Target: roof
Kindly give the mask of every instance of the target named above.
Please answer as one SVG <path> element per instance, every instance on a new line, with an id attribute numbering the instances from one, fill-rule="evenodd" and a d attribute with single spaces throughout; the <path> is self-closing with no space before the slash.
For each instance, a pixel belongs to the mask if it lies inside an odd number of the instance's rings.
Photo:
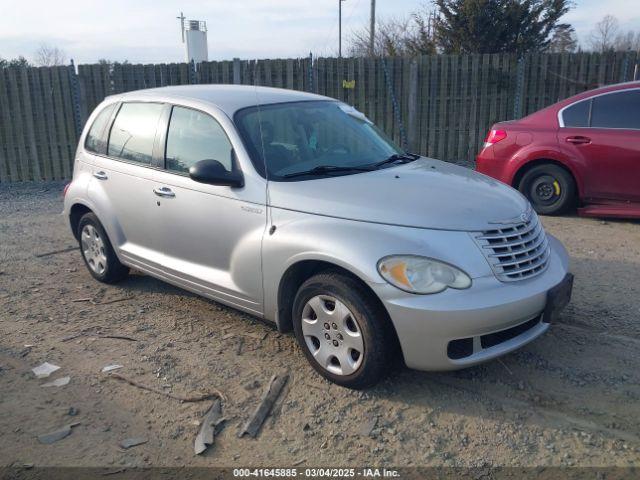
<path id="1" fill-rule="evenodd" d="M 167 101 L 185 99 L 201 101 L 214 105 L 222 110 L 229 116 L 233 116 L 238 110 L 258 104 L 265 105 L 269 104 L 300 101 L 327 100 L 334 100 L 323 96 L 292 90 L 244 85 L 188 85 L 184 86 L 172 86 L 132 91 L 114 96 L 121 100 L 150 100 Z"/>
<path id="2" fill-rule="evenodd" d="M 556 104 L 557 105 L 563 104 L 564 105 L 568 104 L 573 103 L 579 100 L 589 98 L 601 94 L 615 91 L 620 90 L 640 88 L 640 81 L 631 81 L 627 82 L 606 85 L 582 92 L 579 93 L 561 101 Z"/>

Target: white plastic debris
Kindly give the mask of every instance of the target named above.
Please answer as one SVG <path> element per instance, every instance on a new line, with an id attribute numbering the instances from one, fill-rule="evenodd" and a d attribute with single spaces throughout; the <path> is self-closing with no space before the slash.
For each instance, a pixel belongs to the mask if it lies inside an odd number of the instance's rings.
<path id="1" fill-rule="evenodd" d="M 33 373 L 35 374 L 37 378 L 46 378 L 52 373 L 56 371 L 62 367 L 51 364 L 45 361 L 44 363 L 32 369 Z"/>
<path id="2" fill-rule="evenodd" d="M 117 369 L 123 368 L 123 365 L 113 364 L 112 365 L 108 365 L 104 367 L 101 371 L 103 373 L 107 373 Z"/>
<path id="3" fill-rule="evenodd" d="M 40 386 L 44 387 L 59 387 L 64 386 L 68 384 L 70 380 L 70 376 L 65 376 L 67 377 L 62 377 L 53 381 L 44 384 Z"/>

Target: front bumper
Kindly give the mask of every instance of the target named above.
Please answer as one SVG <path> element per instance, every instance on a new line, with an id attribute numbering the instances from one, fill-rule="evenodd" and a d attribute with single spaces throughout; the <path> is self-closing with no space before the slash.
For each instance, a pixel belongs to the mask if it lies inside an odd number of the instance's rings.
<path id="1" fill-rule="evenodd" d="M 568 272 L 568 254 L 560 242 L 548 234 L 551 252 L 548 268 L 542 273 L 530 279 L 513 282 L 500 282 L 492 275 L 474 279 L 471 288 L 464 290 L 448 289 L 438 294 L 430 295 L 414 295 L 405 293 L 388 284 L 377 283 L 369 285 L 384 303 L 396 330 L 407 366 L 421 370 L 451 370 L 466 367 L 498 357 L 525 345 L 539 336 L 549 328 L 549 324 L 541 321 L 546 304 L 548 291 L 562 281 Z M 472 354 L 457 359 L 448 349 L 450 341 L 472 338 Z M 526 323 L 519 329 L 510 330 L 517 335 L 505 335 L 506 340 L 497 342 L 501 337 L 497 335 L 486 337 L 491 334 L 508 330 Z"/>

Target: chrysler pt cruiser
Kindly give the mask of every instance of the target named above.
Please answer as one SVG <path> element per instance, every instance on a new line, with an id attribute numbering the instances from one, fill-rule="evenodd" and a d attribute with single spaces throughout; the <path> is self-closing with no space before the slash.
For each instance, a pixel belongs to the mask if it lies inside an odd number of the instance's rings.
<path id="1" fill-rule="evenodd" d="M 495 180 L 462 167 L 404 152 L 363 114 L 341 102 L 313 94 L 269 88 L 206 85 L 157 88 L 108 97 L 92 113 L 80 139 L 72 181 L 65 191 L 65 211 L 89 272 L 97 281 L 113 283 L 124 279 L 131 268 L 275 323 L 280 331 L 292 331 L 310 364 L 327 379 L 350 388 L 363 388 L 376 383 L 400 354 L 408 367 L 423 370 L 448 370 L 474 365 L 517 349 L 544 333 L 570 299 L 572 283 L 567 254 L 560 242 L 546 233 L 529 203 L 519 192 Z"/>

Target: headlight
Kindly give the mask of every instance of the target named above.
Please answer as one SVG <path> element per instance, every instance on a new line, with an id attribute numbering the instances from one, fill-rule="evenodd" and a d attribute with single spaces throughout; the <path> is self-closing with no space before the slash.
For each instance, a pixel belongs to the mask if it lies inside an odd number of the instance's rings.
<path id="1" fill-rule="evenodd" d="M 382 258 L 378 263 L 378 270 L 381 276 L 392 285 L 406 292 L 418 294 L 431 294 L 441 292 L 447 288 L 464 289 L 471 287 L 471 279 L 465 272 L 449 264 L 425 257 L 410 255 L 396 255 Z"/>

